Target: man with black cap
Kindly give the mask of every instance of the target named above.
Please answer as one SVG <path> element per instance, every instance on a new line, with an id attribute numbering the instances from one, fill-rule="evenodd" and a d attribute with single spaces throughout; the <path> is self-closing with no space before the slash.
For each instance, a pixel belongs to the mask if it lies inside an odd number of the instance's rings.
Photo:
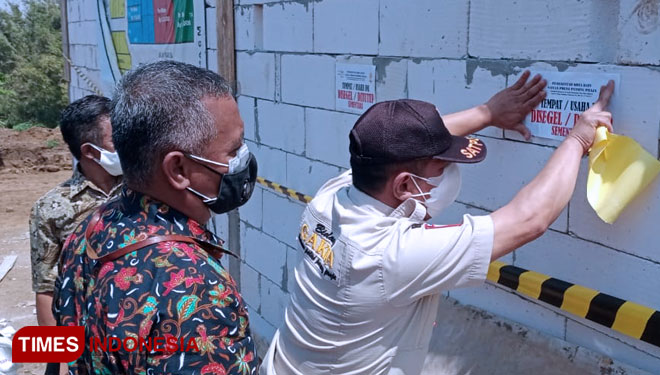
<path id="1" fill-rule="evenodd" d="M 487 216 L 464 215 L 462 224 L 446 226 L 429 225 L 424 222 L 451 204 L 462 186 L 457 164 L 481 162 L 486 157 L 486 147 L 479 139 L 461 137 L 470 131 L 471 121 L 443 121 L 433 104 L 412 100 L 400 100 L 377 103 L 361 116 L 350 133 L 351 170 L 327 182 L 304 211 L 298 238 L 304 254 L 295 271 L 295 281 L 283 326 L 277 331 L 261 368 L 262 374 L 420 374 L 427 352 L 441 292 L 448 289 L 476 285 L 485 281 L 489 263 L 540 236 L 557 217 L 572 195 L 581 159 L 593 142 L 596 127 L 602 125 L 611 130 L 611 115 L 604 111 L 613 90 L 613 82 L 602 88 L 600 100 L 583 114 L 568 137 L 557 149 L 538 176 L 519 192 L 509 204 Z"/>

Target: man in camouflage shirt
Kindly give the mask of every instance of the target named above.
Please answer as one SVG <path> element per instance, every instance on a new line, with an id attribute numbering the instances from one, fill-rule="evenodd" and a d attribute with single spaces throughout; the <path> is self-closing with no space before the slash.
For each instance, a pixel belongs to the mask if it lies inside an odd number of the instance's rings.
<path id="1" fill-rule="evenodd" d="M 102 203 L 117 194 L 119 186 L 121 171 L 111 138 L 110 111 L 110 99 L 101 96 L 89 95 L 70 104 L 62 113 L 60 127 L 64 139 L 73 155 L 78 161 L 71 178 L 49 191 L 34 204 L 30 217 L 30 233 L 32 276 L 32 287 L 36 295 L 37 318 L 39 325 L 56 325 L 51 310 L 55 279 L 57 275 L 57 264 L 65 240 L 80 222 Z"/>

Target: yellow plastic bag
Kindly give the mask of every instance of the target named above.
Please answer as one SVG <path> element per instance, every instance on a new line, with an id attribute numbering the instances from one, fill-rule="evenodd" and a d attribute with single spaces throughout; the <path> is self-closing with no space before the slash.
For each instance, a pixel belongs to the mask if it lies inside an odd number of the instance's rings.
<path id="1" fill-rule="evenodd" d="M 660 173 L 660 162 L 647 152 L 635 141 L 628 137 L 609 133 L 605 126 L 597 127 L 596 138 L 589 155 L 589 171 L 587 185 L 587 197 L 590 204 L 600 218 L 607 223 L 613 223 L 627 205 L 631 201 Z"/>

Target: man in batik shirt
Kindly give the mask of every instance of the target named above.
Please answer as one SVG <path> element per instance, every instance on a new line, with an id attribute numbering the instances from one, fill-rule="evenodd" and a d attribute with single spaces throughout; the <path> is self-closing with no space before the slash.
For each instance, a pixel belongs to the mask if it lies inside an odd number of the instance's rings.
<path id="1" fill-rule="evenodd" d="M 223 213 L 242 205 L 249 199 L 256 179 L 256 161 L 243 143 L 243 123 L 227 82 L 214 72 L 187 64 L 165 61 L 142 66 L 124 76 L 113 98 L 113 139 L 124 170 L 125 185 L 120 198 L 102 207 L 78 227 L 63 250 L 53 309 L 60 325 L 84 325 L 86 334 L 86 351 L 70 368 L 73 373 L 122 374 L 254 374 L 257 370 L 257 359 L 250 331 L 247 311 L 234 282 L 218 261 L 222 242 L 202 227 L 214 213 Z M 121 342 L 119 350 L 112 351 L 107 346 L 111 338 Z"/>

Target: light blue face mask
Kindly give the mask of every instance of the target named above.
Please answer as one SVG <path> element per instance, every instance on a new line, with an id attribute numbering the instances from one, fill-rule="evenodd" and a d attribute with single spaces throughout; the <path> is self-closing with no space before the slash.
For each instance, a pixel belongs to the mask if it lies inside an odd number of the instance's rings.
<path id="1" fill-rule="evenodd" d="M 104 149 L 91 143 L 87 143 L 92 147 L 100 152 L 100 159 L 94 159 L 106 172 L 112 176 L 119 176 L 123 174 L 122 168 L 120 162 L 117 152 L 111 152 Z"/>

